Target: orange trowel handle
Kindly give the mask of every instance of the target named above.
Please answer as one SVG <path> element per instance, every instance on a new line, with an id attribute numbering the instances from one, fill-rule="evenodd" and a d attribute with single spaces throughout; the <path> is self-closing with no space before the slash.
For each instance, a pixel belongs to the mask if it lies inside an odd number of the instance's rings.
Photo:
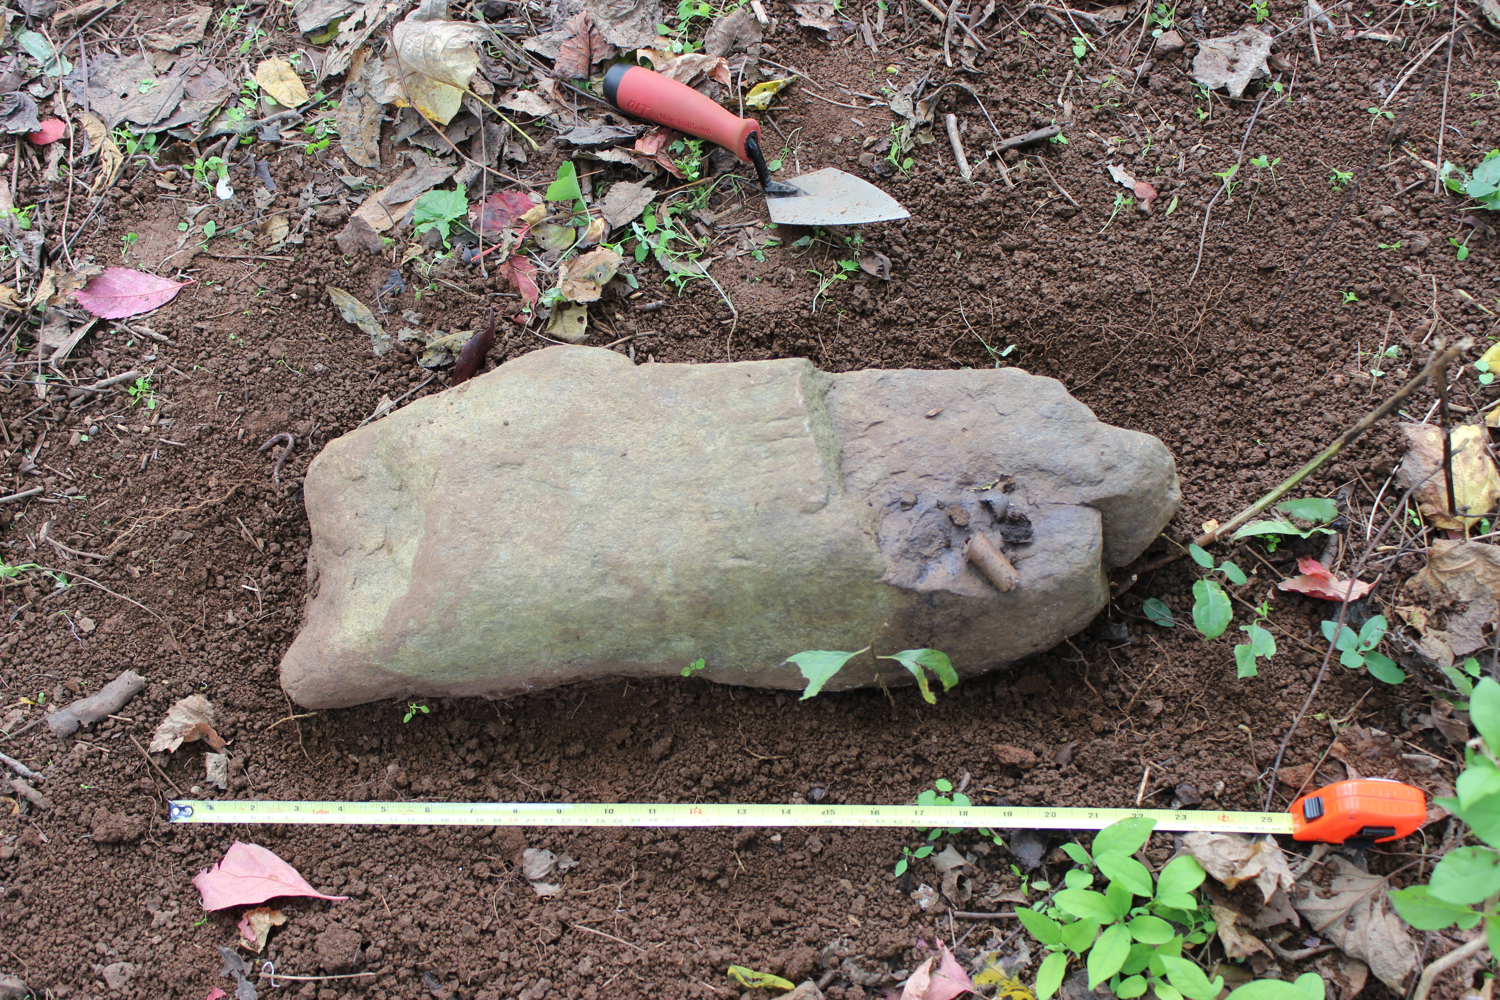
<path id="1" fill-rule="evenodd" d="M 604 83 L 605 96 L 610 103 L 632 116 L 666 126 L 715 143 L 729 150 L 742 161 L 754 162 L 745 142 L 753 135 L 759 142 L 759 126 L 756 120 L 739 118 L 706 96 L 691 88 L 643 67 L 618 63 L 607 72 Z"/>

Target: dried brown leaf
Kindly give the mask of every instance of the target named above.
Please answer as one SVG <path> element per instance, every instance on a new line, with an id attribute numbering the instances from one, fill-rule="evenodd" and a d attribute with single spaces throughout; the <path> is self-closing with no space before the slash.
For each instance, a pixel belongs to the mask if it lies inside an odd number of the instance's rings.
<path id="1" fill-rule="evenodd" d="M 1259 952 L 1270 955 L 1270 949 L 1258 938 L 1236 925 L 1245 918 L 1239 912 L 1216 903 L 1211 906 L 1219 937 L 1224 946 L 1227 957 L 1236 960 L 1246 960 L 1254 953 Z"/>
<path id="2" fill-rule="evenodd" d="M 566 25 L 570 35 L 562 42 L 551 73 L 558 79 L 585 79 L 589 77 L 594 63 L 610 58 L 615 52 L 614 47 L 596 30 L 589 12 L 583 11 L 571 18 Z"/>
<path id="3" fill-rule="evenodd" d="M 395 42 L 399 76 L 404 86 L 404 99 L 441 124 L 447 125 L 461 108 L 462 99 L 479 65 L 479 46 L 486 36 L 482 27 L 472 23 L 455 21 L 418 21 L 412 16 L 397 24 L 393 32 Z"/>
<path id="4" fill-rule="evenodd" d="M 1486 451 L 1488 432 L 1484 427 L 1465 425 L 1452 428 L 1450 446 L 1455 498 L 1461 517 L 1448 510 L 1446 481 L 1443 469 L 1443 447 L 1441 429 L 1427 425 L 1407 424 L 1402 427 L 1408 439 L 1409 447 L 1398 472 L 1398 483 L 1405 488 L 1418 484 L 1414 494 L 1422 513 L 1437 527 L 1454 530 L 1475 526 L 1482 516 L 1492 512 L 1500 495 L 1500 473 Z"/>
<path id="5" fill-rule="evenodd" d="M 1378 978 L 1397 993 L 1404 993 L 1406 979 L 1419 963 L 1416 949 L 1404 924 L 1390 909 L 1387 902 L 1387 883 L 1384 877 L 1362 872 L 1345 858 L 1334 856 L 1328 860 L 1335 873 L 1330 885 L 1330 895 L 1325 898 L 1312 891 L 1293 903 L 1315 932 L 1338 947 L 1348 956 L 1364 961 Z"/>
<path id="6" fill-rule="evenodd" d="M 163 721 L 157 727 L 148 748 L 149 752 L 174 752 L 183 742 L 192 742 L 202 739 L 216 750 L 222 750 L 226 745 L 214 730 L 214 708 L 203 694 L 195 694 L 179 700 L 172 705 Z"/>
<path id="7" fill-rule="evenodd" d="M 1211 90 L 1225 87 L 1233 98 L 1240 98 L 1250 81 L 1270 75 L 1266 62 L 1274 41 L 1271 36 L 1251 26 L 1246 26 L 1231 34 L 1219 38 L 1199 40 L 1199 50 L 1193 61 L 1192 72 L 1194 79 Z"/>
<path id="8" fill-rule="evenodd" d="M 1207 873 L 1231 890 L 1244 881 L 1253 880 L 1267 902 L 1278 887 L 1291 891 L 1295 883 L 1295 879 L 1280 847 L 1270 837 L 1254 838 L 1245 835 L 1201 832 L 1184 835 L 1183 846 L 1203 867 Z"/>

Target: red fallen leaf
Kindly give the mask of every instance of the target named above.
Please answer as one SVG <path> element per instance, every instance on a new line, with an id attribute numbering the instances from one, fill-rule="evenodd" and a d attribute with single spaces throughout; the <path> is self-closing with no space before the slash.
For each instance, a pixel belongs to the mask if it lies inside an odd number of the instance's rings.
<path id="1" fill-rule="evenodd" d="M 581 79 L 589 77 L 592 65 L 608 57 L 612 51 L 610 43 L 598 33 L 588 12 L 584 11 L 571 18 L 566 24 L 572 35 L 562 43 L 552 71 L 552 76 L 559 79 Z"/>
<path id="2" fill-rule="evenodd" d="M 151 311 L 172 300 L 181 288 L 193 282 L 192 278 L 179 282 L 127 268 L 109 267 L 72 295 L 90 313 L 101 318 L 110 319 L 130 317 Z"/>
<path id="3" fill-rule="evenodd" d="M 228 994 L 222 989 L 215 986 L 210 992 L 204 1000 L 220 1000 Z"/>
<path id="4" fill-rule="evenodd" d="M 493 193 L 482 203 L 476 202 L 471 209 L 471 218 L 475 221 L 478 231 L 488 234 L 498 233 L 513 226 L 533 205 L 527 193 L 520 190 Z"/>
<path id="5" fill-rule="evenodd" d="M 970 993 L 976 993 L 973 982 L 945 944 L 940 955 L 938 967 L 932 972 L 930 982 L 924 1000 L 952 1000 Z"/>
<path id="6" fill-rule="evenodd" d="M 33 144 L 40 145 L 46 145 L 56 141 L 66 134 L 67 126 L 62 120 L 55 118 L 49 118 L 42 121 L 38 130 L 30 133 L 28 137 Z"/>
<path id="7" fill-rule="evenodd" d="M 502 263 L 496 269 L 497 273 L 514 286 L 529 306 L 534 308 L 539 301 L 540 291 L 535 279 L 536 265 L 526 257 L 517 255 Z"/>
<path id="8" fill-rule="evenodd" d="M 1143 181 L 1137 181 L 1134 186 L 1134 192 L 1139 199 L 1148 204 L 1159 196 L 1157 191 L 1150 184 Z"/>
<path id="9" fill-rule="evenodd" d="M 658 126 L 643 134 L 635 143 L 633 148 L 635 152 L 657 163 L 675 177 L 683 178 L 684 174 L 672 160 L 667 150 L 672 143 L 683 137 L 682 133 L 664 127 Z"/>
<path id="10" fill-rule="evenodd" d="M 294 868 L 263 847 L 236 841 L 213 869 L 201 872 L 192 880 L 202 897 L 203 909 L 212 911 L 240 905 L 257 905 L 275 897 L 296 896 L 341 901 L 349 897 L 328 895 L 318 892 L 307 883 Z"/>
<path id="11" fill-rule="evenodd" d="M 1301 593 L 1327 600 L 1336 601 L 1355 600 L 1372 591 L 1375 585 L 1363 581 L 1341 579 L 1332 575 L 1318 560 L 1308 557 L 1298 559 L 1300 575 L 1281 582 L 1278 586 L 1281 590 Z"/>

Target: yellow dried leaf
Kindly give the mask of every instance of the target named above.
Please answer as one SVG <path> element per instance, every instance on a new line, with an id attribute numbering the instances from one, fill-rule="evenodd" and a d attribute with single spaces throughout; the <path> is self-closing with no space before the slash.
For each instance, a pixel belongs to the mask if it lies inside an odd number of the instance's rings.
<path id="1" fill-rule="evenodd" d="M 1452 428 L 1450 448 L 1454 493 L 1458 511 L 1449 511 L 1445 475 L 1443 469 L 1443 446 L 1441 429 L 1428 425 L 1405 425 L 1403 429 L 1408 437 L 1409 449 L 1399 470 L 1400 483 L 1407 488 L 1417 484 L 1414 496 L 1422 513 L 1436 526 L 1443 529 L 1460 530 L 1473 526 L 1493 510 L 1500 495 L 1500 473 L 1486 451 L 1488 431 L 1481 426 L 1467 425 Z"/>
<path id="2" fill-rule="evenodd" d="M 564 297 L 573 302 L 585 302 L 598 300 L 601 296 L 603 286 L 614 276 L 622 260 L 621 255 L 609 249 L 598 249 L 561 264 L 559 268 L 558 287 Z"/>
<path id="3" fill-rule="evenodd" d="M 254 77 L 255 82 L 270 96 L 280 104 L 288 108 L 296 108 L 308 102 L 309 96 L 300 78 L 289 62 L 276 56 L 262 61 L 257 67 Z"/>
<path id="4" fill-rule="evenodd" d="M 101 119 L 91 113 L 81 111 L 74 114 L 83 126 L 86 134 L 88 150 L 99 154 L 101 169 L 90 188 L 90 195 L 94 196 L 113 185 L 124 165 L 124 156 L 110 135 L 109 130 Z"/>
<path id="5" fill-rule="evenodd" d="M 238 925 L 241 946 L 259 954 L 266 945 L 270 929 L 286 923 L 288 919 L 282 911 L 266 906 L 260 906 L 246 912 Z"/>
<path id="6" fill-rule="evenodd" d="M 15 289 L 7 285 L 0 285 L 0 308 L 15 312 L 22 312 L 25 308 L 25 304 L 20 298 Z"/>
<path id="7" fill-rule="evenodd" d="M 762 110 L 769 108 L 775 95 L 793 82 L 795 77 L 770 80 L 757 84 L 749 91 L 744 100 L 744 106 L 751 109 Z"/>
<path id="8" fill-rule="evenodd" d="M 413 21 L 409 19 L 398 23 L 393 31 L 399 72 L 404 98 L 427 116 L 444 125 L 448 124 L 460 108 L 462 99 L 479 64 L 479 45 L 485 36 L 482 29 L 472 23 L 452 21 Z"/>

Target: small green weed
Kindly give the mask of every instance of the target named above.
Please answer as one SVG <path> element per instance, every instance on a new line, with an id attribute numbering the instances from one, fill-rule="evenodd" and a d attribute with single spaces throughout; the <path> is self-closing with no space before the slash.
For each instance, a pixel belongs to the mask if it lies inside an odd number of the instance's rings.
<path id="1" fill-rule="evenodd" d="M 1462 695 L 1461 699 L 1447 698 L 1457 711 L 1470 711 L 1470 699 L 1482 674 L 1482 668 L 1476 658 L 1470 657 L 1458 666 L 1450 666 L 1441 668 L 1444 674 L 1454 686 L 1455 690 Z"/>
<path id="2" fill-rule="evenodd" d="M 129 251 L 134 247 L 139 238 L 138 234 L 133 232 L 129 232 L 122 237 L 122 260 L 127 259 Z"/>
<path id="3" fill-rule="evenodd" d="M 415 702 L 410 702 L 403 717 L 403 723 L 408 723 L 419 714 L 424 715 L 430 714 L 430 708 L 424 704 Z"/>
<path id="4" fill-rule="evenodd" d="M 1400 353 L 1399 345 L 1390 345 L 1383 350 L 1367 354 L 1372 360 L 1372 365 L 1369 369 L 1369 373 L 1376 378 L 1384 377 L 1385 372 L 1381 367 L 1382 359 L 1391 360 L 1398 358 Z M 1359 352 L 1363 355 L 1367 352 Z"/>
<path id="5" fill-rule="evenodd" d="M 1340 292 L 1342 303 L 1347 304 L 1355 303 L 1359 301 L 1358 295 L 1351 291 L 1344 290 Z"/>
<path id="6" fill-rule="evenodd" d="M 1331 185 L 1335 191 L 1341 191 L 1351 183 L 1353 178 L 1353 171 L 1344 171 L 1333 168 L 1328 179 Z"/>
<path id="7" fill-rule="evenodd" d="M 1482 359 L 1474 363 L 1473 367 L 1479 372 L 1478 379 L 1479 383 L 1483 385 L 1489 385 L 1493 383 L 1496 377 L 1491 363 Z"/>
<path id="8" fill-rule="evenodd" d="M 1273 187 L 1277 187 L 1276 168 L 1283 160 L 1279 157 L 1270 160 L 1265 153 L 1253 158 L 1249 161 L 1251 165 L 1259 170 L 1264 170 L 1269 172 L 1273 183 Z"/>
<path id="9" fill-rule="evenodd" d="M 1232 619 L 1232 611 L 1229 599 L 1221 584 L 1215 579 L 1205 578 L 1199 580 L 1193 585 L 1194 603 L 1192 613 L 1195 626 L 1206 640 L 1219 637 L 1226 631 Z M 1225 561 L 1216 568 L 1212 556 L 1198 545 L 1188 545 L 1189 556 L 1201 567 L 1221 574 L 1234 585 L 1243 585 L 1248 581 L 1245 573 L 1233 562 Z"/>
<path id="10" fill-rule="evenodd" d="M 1269 552 L 1274 552 L 1281 539 L 1286 536 L 1308 538 L 1315 534 L 1334 534 L 1332 530 L 1326 526 L 1338 518 L 1338 508 L 1334 501 L 1323 498 L 1303 498 L 1280 502 L 1272 509 L 1283 516 L 1270 519 L 1253 521 L 1240 528 L 1231 538 L 1236 541 L 1247 537 L 1261 537 L 1265 543 Z M 1306 528 L 1299 527 L 1293 519 L 1309 522 L 1310 526 Z"/>
<path id="11" fill-rule="evenodd" d="M 1084 59 L 1088 52 L 1090 47 L 1088 40 L 1082 36 L 1073 36 L 1071 43 L 1071 51 L 1076 61 L 1080 61 Z"/>
<path id="12" fill-rule="evenodd" d="M 445 249 L 450 246 L 449 240 L 452 224 L 467 217 L 468 205 L 465 185 L 459 184 L 452 190 L 430 190 L 419 198 L 413 210 L 413 222 L 415 234 L 421 235 L 431 230 L 437 230 L 442 237 Z"/>
<path id="13" fill-rule="evenodd" d="M 158 402 L 158 397 L 152 385 L 152 375 L 148 374 L 138 378 L 126 388 L 132 406 L 144 404 L 148 410 L 155 410 Z"/>
<path id="14" fill-rule="evenodd" d="M 837 261 L 837 269 L 826 276 L 822 272 L 812 269 L 808 269 L 808 273 L 815 275 L 819 280 L 819 285 L 813 296 L 812 303 L 813 312 L 817 311 L 820 300 L 826 300 L 829 289 L 837 282 L 847 280 L 850 274 L 859 268 L 858 261 L 844 259 Z"/>
<path id="15" fill-rule="evenodd" d="M 927 676 L 928 670 L 939 679 L 945 691 L 951 690 L 959 681 L 948 655 L 934 649 L 914 649 L 873 658 L 896 661 L 913 674 L 924 700 L 931 704 L 937 703 Z M 789 656 L 786 661 L 795 664 L 808 682 L 801 699 L 806 700 L 818 694 L 826 683 L 853 658 L 865 652 L 872 652 L 868 646 L 853 652 L 818 650 L 806 651 Z"/>
<path id="16" fill-rule="evenodd" d="M 1371 120 L 1370 131 L 1373 132 L 1374 127 L 1382 118 L 1393 121 L 1395 117 L 1394 113 L 1375 106 L 1367 107 L 1367 111 L 1371 116 Z"/>
<path id="17" fill-rule="evenodd" d="M 1341 628 L 1333 621 L 1323 621 L 1321 626 L 1324 635 L 1340 653 L 1340 663 L 1348 669 L 1359 670 L 1362 666 L 1377 680 L 1393 685 L 1403 682 L 1407 677 L 1393 660 L 1375 650 L 1385 637 L 1388 622 L 1384 616 L 1376 615 L 1367 620 L 1357 633 L 1347 625 Z"/>
<path id="18" fill-rule="evenodd" d="M 785 979 L 772 974 L 759 972 L 748 967 L 736 965 L 730 965 L 727 970 L 726 975 L 740 985 L 749 989 L 763 989 L 774 988 L 782 990 L 791 990 L 795 988 L 794 984 Z"/>
<path id="19" fill-rule="evenodd" d="M 930 856 L 935 851 L 935 844 L 927 843 L 913 850 L 906 846 L 902 846 L 902 856 L 896 863 L 894 867 L 894 875 L 899 878 L 907 871 L 911 862 Z"/>
<path id="20" fill-rule="evenodd" d="M 1269 9 L 1268 0 L 1251 0 L 1246 6 L 1252 13 L 1257 24 L 1263 23 L 1269 17 Z"/>
<path id="21" fill-rule="evenodd" d="M 704 165 L 704 139 L 680 139 L 670 144 L 668 150 L 672 157 L 673 163 L 682 171 L 685 180 L 690 182 L 700 180 Z"/>
<path id="22" fill-rule="evenodd" d="M 1214 176 L 1220 177 L 1224 185 L 1226 196 L 1232 197 L 1235 189 L 1239 182 L 1234 180 L 1238 170 L 1238 164 L 1233 164 L 1221 172 L 1215 172 Z"/>
<path id="23" fill-rule="evenodd" d="M 215 191 L 219 181 L 227 180 L 228 174 L 228 164 L 221 156 L 212 156 L 207 158 L 200 158 L 193 163 L 190 168 L 194 183 L 202 186 L 211 191 Z"/>
<path id="24" fill-rule="evenodd" d="M 700 657 L 681 669 L 680 675 L 685 678 L 693 676 L 704 669 L 706 665 L 705 658 Z"/>
<path id="25" fill-rule="evenodd" d="M 1159 2 L 1152 13 L 1148 16 L 1148 20 L 1156 25 L 1152 30 L 1152 37 L 1159 38 L 1163 33 L 1172 29 L 1175 19 L 1176 7 L 1169 7 L 1165 2 Z"/>
<path id="26" fill-rule="evenodd" d="M 1459 262 L 1465 261 L 1469 255 L 1469 249 L 1467 246 L 1468 239 L 1472 234 L 1472 230 L 1462 242 L 1452 237 L 1448 237 L 1448 242 L 1455 247 L 1455 259 Z"/>
<path id="27" fill-rule="evenodd" d="M 1378 249 L 1385 250 L 1400 249 L 1402 245 L 1402 239 L 1398 239 L 1392 243 L 1377 243 Z"/>
<path id="28" fill-rule="evenodd" d="M 1269 601 L 1255 607 L 1256 619 L 1252 624 L 1240 626 L 1247 636 L 1247 642 L 1234 646 L 1237 676 L 1242 679 L 1258 676 L 1257 659 L 1264 658 L 1269 662 L 1275 655 L 1277 650 L 1274 636 L 1262 624 L 1269 618 Z"/>
<path id="29" fill-rule="evenodd" d="M 1113 203 L 1113 209 L 1108 219 L 1099 232 L 1101 233 L 1109 227 L 1122 209 L 1126 206 L 1134 204 L 1134 199 L 1122 191 L 1116 193 L 1115 199 Z"/>
<path id="30" fill-rule="evenodd" d="M 1470 174 L 1466 174 L 1461 168 L 1450 162 L 1444 162 L 1441 174 L 1444 184 L 1451 193 L 1466 195 L 1492 211 L 1500 211 L 1500 150 L 1490 150 Z M 1500 93 L 1500 83 L 1497 83 L 1497 93 Z"/>

